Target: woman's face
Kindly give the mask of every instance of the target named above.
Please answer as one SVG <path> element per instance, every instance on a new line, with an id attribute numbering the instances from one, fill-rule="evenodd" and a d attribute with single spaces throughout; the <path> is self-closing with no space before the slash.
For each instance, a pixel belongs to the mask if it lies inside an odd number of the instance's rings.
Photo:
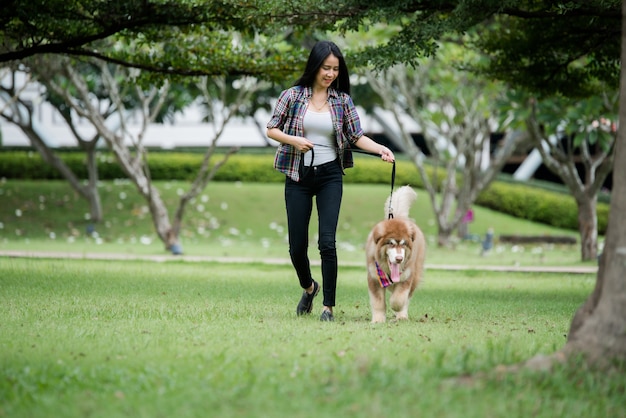
<path id="1" fill-rule="evenodd" d="M 315 83 L 318 87 L 327 88 L 333 83 L 338 76 L 339 72 L 339 60 L 335 55 L 330 54 L 324 61 L 320 67 L 316 76 Z"/>

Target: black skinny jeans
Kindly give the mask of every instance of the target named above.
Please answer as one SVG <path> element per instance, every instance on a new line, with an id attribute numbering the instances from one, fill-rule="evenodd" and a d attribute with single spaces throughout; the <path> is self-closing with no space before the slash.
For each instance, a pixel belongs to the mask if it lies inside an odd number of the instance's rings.
<path id="1" fill-rule="evenodd" d="M 343 176 L 339 159 L 316 167 L 304 167 L 300 182 L 296 182 L 287 177 L 285 185 L 285 196 L 288 225 L 289 247 L 290 257 L 302 288 L 306 289 L 312 285 L 312 277 L 308 255 L 309 235 L 309 226 L 313 204 L 313 199 L 315 195 L 319 223 L 318 227 L 319 233 L 318 247 L 321 259 L 321 268 L 323 283 L 324 306 L 335 306 L 335 300 L 338 265 L 336 247 L 336 234 L 343 190 Z"/>

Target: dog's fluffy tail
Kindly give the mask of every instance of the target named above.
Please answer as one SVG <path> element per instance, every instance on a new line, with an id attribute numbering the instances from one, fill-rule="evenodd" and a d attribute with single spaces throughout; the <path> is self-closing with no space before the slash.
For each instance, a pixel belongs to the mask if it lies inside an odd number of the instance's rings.
<path id="1" fill-rule="evenodd" d="M 396 190 L 386 201 L 384 209 L 385 213 L 385 219 L 389 219 L 389 213 L 392 213 L 394 218 L 408 218 L 410 209 L 413 203 L 417 199 L 417 194 L 409 185 L 403 186 Z M 390 206 L 390 198 L 391 200 L 391 209 Z"/>

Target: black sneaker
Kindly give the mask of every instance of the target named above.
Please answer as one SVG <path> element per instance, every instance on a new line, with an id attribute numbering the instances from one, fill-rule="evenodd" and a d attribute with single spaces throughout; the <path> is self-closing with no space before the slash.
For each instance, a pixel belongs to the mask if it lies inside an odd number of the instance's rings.
<path id="1" fill-rule="evenodd" d="M 330 322 L 334 321 L 334 317 L 331 311 L 324 309 L 320 317 L 320 321 L 329 322 Z"/>
<path id="2" fill-rule="evenodd" d="M 315 297 L 319 293 L 320 287 L 318 283 L 313 280 L 314 289 L 312 293 L 310 294 L 305 291 L 304 290 L 302 296 L 297 308 L 297 315 L 302 315 L 311 313 L 313 305 L 313 301 Z"/>

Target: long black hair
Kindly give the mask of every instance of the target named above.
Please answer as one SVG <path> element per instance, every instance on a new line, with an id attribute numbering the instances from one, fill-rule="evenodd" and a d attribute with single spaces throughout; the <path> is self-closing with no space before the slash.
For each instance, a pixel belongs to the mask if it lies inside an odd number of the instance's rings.
<path id="1" fill-rule="evenodd" d="M 325 59 L 332 54 L 339 60 L 339 69 L 338 76 L 331 85 L 336 90 L 350 94 L 350 85 L 348 69 L 344 58 L 339 48 L 335 43 L 328 41 L 318 41 L 311 50 L 304 72 L 300 78 L 296 81 L 295 86 L 312 86 L 315 80 L 317 74 Z"/>

